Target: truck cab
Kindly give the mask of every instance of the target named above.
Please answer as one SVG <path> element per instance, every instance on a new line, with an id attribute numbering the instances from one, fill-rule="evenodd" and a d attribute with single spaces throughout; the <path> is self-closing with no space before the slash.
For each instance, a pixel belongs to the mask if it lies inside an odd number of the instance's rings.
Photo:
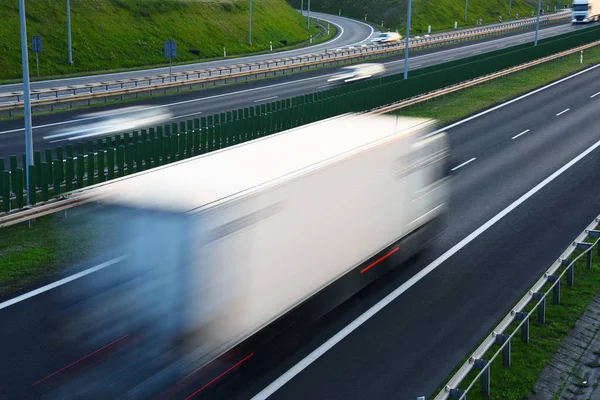
<path id="1" fill-rule="evenodd" d="M 575 24 L 580 23 L 597 22 L 600 17 L 600 0 L 574 0 L 572 7 L 572 23 Z"/>

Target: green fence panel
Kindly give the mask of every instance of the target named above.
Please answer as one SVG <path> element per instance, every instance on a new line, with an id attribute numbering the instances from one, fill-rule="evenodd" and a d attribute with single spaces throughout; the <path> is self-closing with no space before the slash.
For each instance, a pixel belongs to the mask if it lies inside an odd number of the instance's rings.
<path id="1" fill-rule="evenodd" d="M 10 172 L 6 170 L 2 170 L 2 197 L 3 211 L 5 212 L 9 212 L 10 210 Z"/>
<path id="2" fill-rule="evenodd" d="M 38 185 L 41 183 L 41 165 L 42 161 L 41 160 L 41 152 L 39 151 L 35 151 L 34 154 L 35 177 L 35 179 Z"/>
<path id="3" fill-rule="evenodd" d="M 115 177 L 115 149 L 112 147 L 108 147 L 106 152 L 107 166 L 107 180 L 113 180 Z"/>
<path id="4" fill-rule="evenodd" d="M 153 150 L 153 144 L 151 140 L 147 139 L 144 146 L 145 170 L 150 169 L 152 168 Z"/>
<path id="5" fill-rule="evenodd" d="M 185 152 L 186 148 L 186 142 L 188 139 L 188 134 L 185 130 L 180 134 L 179 139 L 178 160 L 182 160 L 182 159 L 186 158 Z"/>
<path id="6" fill-rule="evenodd" d="M 16 208 L 19 209 L 23 208 L 24 204 L 23 187 L 23 169 L 19 168 L 17 168 L 15 172 L 16 178 L 15 180 L 17 184 L 14 189 L 15 195 Z"/>
<path id="7" fill-rule="evenodd" d="M 125 147 L 128 146 L 129 143 L 131 143 L 131 138 L 129 133 L 124 133 L 123 138 L 123 143 L 117 144 L 116 148 L 118 145 L 123 144 Z"/>
<path id="8" fill-rule="evenodd" d="M 98 169 L 98 182 L 104 182 L 105 180 L 105 152 L 103 148 L 99 148 L 97 157 Z"/>
<path id="9" fill-rule="evenodd" d="M 134 173 L 134 162 L 135 150 L 135 146 L 133 143 L 129 143 L 125 149 L 126 155 L 126 175 L 130 175 Z"/>
<path id="10" fill-rule="evenodd" d="M 149 139 L 153 141 L 156 137 L 155 128 L 149 128 Z"/>
<path id="11" fill-rule="evenodd" d="M 14 190 L 17 185 L 16 178 L 16 171 L 18 167 L 17 162 L 17 157 L 11 154 L 10 158 L 10 162 L 11 182 L 11 187 L 14 193 Z"/>
<path id="12" fill-rule="evenodd" d="M 88 168 L 87 169 L 88 173 L 87 180 L 87 185 L 90 186 L 94 184 L 95 166 L 94 157 L 94 153 L 89 151 L 87 159 L 87 164 Z"/>
<path id="13" fill-rule="evenodd" d="M 170 142 L 169 138 L 165 136 L 165 137 L 162 138 L 162 154 L 161 165 L 165 165 L 168 164 L 169 160 L 169 154 Z"/>
<path id="14" fill-rule="evenodd" d="M 147 131 L 146 129 L 142 129 L 141 131 L 141 135 L 139 136 L 141 136 L 140 140 L 145 143 L 147 139 Z"/>
<path id="15" fill-rule="evenodd" d="M 161 165 L 161 158 L 162 150 L 161 146 L 162 142 L 162 139 L 158 137 L 155 137 L 152 142 L 154 147 L 153 152 L 154 161 L 153 164 L 154 167 L 157 167 Z"/>
<path id="16" fill-rule="evenodd" d="M 122 140 L 120 135 L 115 135 L 114 140 L 114 148 L 116 148 L 127 141 L 125 140 L 128 139 L 128 134 L 124 134 L 123 138 Z"/>
<path id="17" fill-rule="evenodd" d="M 61 174 L 60 168 L 61 170 L 61 164 L 58 160 L 54 160 L 53 165 L 54 172 L 53 175 L 54 178 L 53 183 L 53 195 L 55 196 L 59 196 L 61 192 L 61 182 L 60 178 Z"/>
<path id="18" fill-rule="evenodd" d="M 170 137 L 170 155 L 169 162 L 175 162 L 177 159 L 178 148 L 179 138 L 178 134 L 173 133 Z"/>
<path id="19" fill-rule="evenodd" d="M 5 167 L 5 163 L 4 158 L 0 157 L 0 191 L 1 191 L 3 187 L 3 183 Z"/>
<path id="20" fill-rule="evenodd" d="M 66 161 L 65 182 L 65 192 L 69 192 L 73 190 L 73 182 L 75 174 L 74 163 L 74 161 L 73 157 L 67 157 Z"/>
<path id="21" fill-rule="evenodd" d="M 116 152 L 116 158 L 118 173 L 118 177 L 122 177 L 125 176 L 125 157 L 126 149 L 124 145 L 121 145 L 117 147 Z"/>
<path id="22" fill-rule="evenodd" d="M 85 186 L 84 183 L 85 168 L 83 155 L 82 154 L 78 154 L 77 161 L 77 188 L 81 189 Z M 47 179 L 46 177 L 46 184 L 49 180 L 48 177 Z M 44 171 L 44 166 L 43 169 Z"/>
<path id="23" fill-rule="evenodd" d="M 35 177 L 37 173 L 37 170 L 35 165 L 29 165 L 28 168 L 28 173 L 30 177 L 29 182 L 29 186 L 27 190 L 27 191 L 29 198 L 29 204 L 34 206 L 37 202 L 36 187 L 36 182 Z"/>
<path id="24" fill-rule="evenodd" d="M 161 126 L 157 126 L 156 129 L 157 134 L 157 138 L 158 138 L 162 139 L 163 135 L 163 127 Z"/>
<path id="25" fill-rule="evenodd" d="M 74 158 L 73 147 L 73 145 L 72 144 L 68 144 L 66 147 L 66 157 L 69 157 Z"/>
<path id="26" fill-rule="evenodd" d="M 139 141 L 138 141 L 135 147 L 136 157 L 136 172 L 144 171 L 143 170 L 144 148 L 143 142 Z"/>
<path id="27" fill-rule="evenodd" d="M 132 141 L 134 145 L 138 143 L 139 141 L 139 135 L 138 131 L 133 131 L 132 134 Z"/>
<path id="28" fill-rule="evenodd" d="M 92 140 L 88 140 L 86 143 L 86 149 L 87 149 L 86 153 L 89 154 L 91 151 L 93 154 L 94 150 L 93 146 L 93 142 Z"/>
<path id="29" fill-rule="evenodd" d="M 84 146 L 83 142 L 78 142 L 77 145 L 77 157 L 79 157 L 83 155 L 84 153 Z"/>
<path id="30" fill-rule="evenodd" d="M 192 147 L 192 155 L 194 156 L 200 154 L 201 144 L 201 133 L 202 131 L 199 118 L 195 118 L 197 119 L 194 119 L 194 135 Z"/>

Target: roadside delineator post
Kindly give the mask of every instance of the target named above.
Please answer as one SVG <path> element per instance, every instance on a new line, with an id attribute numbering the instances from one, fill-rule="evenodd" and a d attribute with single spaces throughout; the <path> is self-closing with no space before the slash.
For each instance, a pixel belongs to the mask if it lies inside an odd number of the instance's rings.
<path id="1" fill-rule="evenodd" d="M 586 250 L 590 249 L 593 245 L 590 243 L 583 242 L 579 242 L 577 243 L 576 244 L 576 249 L 579 250 L 583 251 L 587 251 L 586 257 L 587 259 L 587 268 L 590 269 L 592 264 L 592 252 Z"/>
<path id="2" fill-rule="evenodd" d="M 506 368 L 510 367 L 511 363 L 511 343 L 509 335 L 500 334 L 495 337 L 496 344 L 504 345 L 502 352 L 502 356 L 503 366 Z"/>
<path id="3" fill-rule="evenodd" d="M 553 304 L 555 305 L 559 305 L 560 303 L 560 287 L 561 283 L 557 275 L 551 275 L 547 278 L 549 283 L 555 283 L 554 287 L 553 288 Z"/>

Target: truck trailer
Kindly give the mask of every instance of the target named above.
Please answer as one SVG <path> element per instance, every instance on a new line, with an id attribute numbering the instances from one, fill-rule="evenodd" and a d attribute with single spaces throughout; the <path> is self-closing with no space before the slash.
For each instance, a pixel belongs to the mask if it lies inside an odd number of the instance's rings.
<path id="1" fill-rule="evenodd" d="M 600 0 L 574 0 L 572 7 L 572 23 L 575 24 L 580 23 L 597 22 L 600 18 Z"/>
<path id="2" fill-rule="evenodd" d="M 436 122 L 427 119 L 349 114 L 314 123 L 91 187 L 86 193 L 104 206 L 104 216 L 116 217 L 120 227 L 97 233 L 116 237 L 122 261 L 101 271 L 93 284 L 83 284 L 55 304 L 60 310 L 60 340 L 71 347 L 97 348 L 127 335 L 120 343 L 126 349 L 83 370 L 74 377 L 46 387 L 45 398 L 160 398 L 159 393 L 173 395 L 175 386 L 183 398 L 195 389 L 207 386 L 247 354 L 260 354 L 266 342 L 273 348 L 304 319 L 314 321 L 399 264 L 425 249 L 443 232 L 448 205 L 450 170 L 450 152 L 446 134 L 435 132 Z M 179 383 L 194 382 L 190 387 Z"/>

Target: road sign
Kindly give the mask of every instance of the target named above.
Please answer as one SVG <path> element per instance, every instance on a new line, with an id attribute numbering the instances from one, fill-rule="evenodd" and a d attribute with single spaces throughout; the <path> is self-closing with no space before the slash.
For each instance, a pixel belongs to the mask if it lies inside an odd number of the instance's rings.
<path id="1" fill-rule="evenodd" d="M 41 53 L 42 51 L 42 40 L 40 36 L 33 36 L 32 39 L 32 51 L 36 53 Z"/>
<path id="2" fill-rule="evenodd" d="M 165 41 L 164 44 L 164 56 L 167 58 L 176 58 L 176 42 L 172 41 Z"/>

